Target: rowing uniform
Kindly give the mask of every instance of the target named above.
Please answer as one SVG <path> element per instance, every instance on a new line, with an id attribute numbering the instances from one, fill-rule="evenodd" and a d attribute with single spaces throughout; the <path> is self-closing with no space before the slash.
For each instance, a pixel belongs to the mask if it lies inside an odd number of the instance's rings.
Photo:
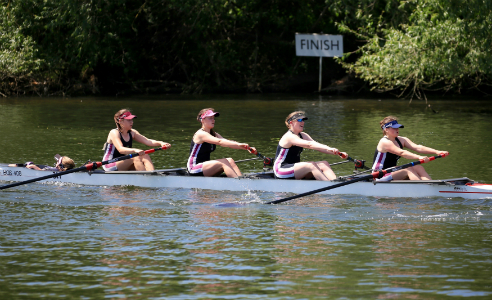
<path id="1" fill-rule="evenodd" d="M 282 179 L 295 178 L 294 169 L 294 164 L 300 162 L 300 156 L 304 148 L 298 146 L 294 146 L 294 145 L 289 148 L 284 148 L 279 145 L 277 147 L 274 165 L 274 174 L 276 178 Z M 299 137 L 302 139 L 301 133 L 299 133 Z"/>
<path id="2" fill-rule="evenodd" d="M 114 145 L 115 144 L 105 143 L 103 161 L 105 161 L 109 160 L 123 156 L 116 148 Z M 125 141 L 123 137 L 121 132 L 119 132 L 120 136 L 120 139 L 122 143 L 123 147 L 132 148 L 132 134 L 130 130 L 129 135 L 130 136 L 129 141 Z M 106 171 L 117 171 L 116 162 L 111 163 L 106 165 L 103 165 L 103 169 Z"/>
<path id="3" fill-rule="evenodd" d="M 374 162 L 372 168 L 375 171 L 383 170 L 389 168 L 396 166 L 398 161 L 401 157 L 397 155 L 389 152 L 384 153 L 380 152 L 376 149 L 374 156 Z M 403 149 L 403 145 L 397 137 L 395 139 L 400 148 Z M 389 178 L 385 178 L 392 175 L 391 174 L 390 172 L 382 177 L 387 180 L 392 180 Z M 382 138 L 386 138 L 388 137 L 384 137 Z"/>
<path id="4" fill-rule="evenodd" d="M 42 170 L 44 171 L 48 171 L 59 172 L 60 170 L 58 168 L 45 165 L 36 165 L 38 167 Z M 32 162 L 27 162 L 24 164 L 16 164 L 17 167 L 26 167 L 30 165 L 35 165 Z"/>
<path id="5" fill-rule="evenodd" d="M 187 163 L 187 169 L 190 175 L 196 175 L 203 176 L 203 163 L 210 160 L 210 156 L 211 152 L 215 151 L 217 145 L 204 142 L 201 144 L 196 144 L 192 139 L 190 149 L 190 154 Z"/>

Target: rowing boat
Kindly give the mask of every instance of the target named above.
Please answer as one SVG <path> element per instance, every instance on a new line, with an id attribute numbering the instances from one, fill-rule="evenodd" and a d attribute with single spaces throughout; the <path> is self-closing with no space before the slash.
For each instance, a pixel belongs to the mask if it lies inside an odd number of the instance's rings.
<path id="1" fill-rule="evenodd" d="M 280 193 L 302 193 L 332 185 L 351 178 L 341 178 L 328 182 L 312 180 L 274 179 L 271 172 L 264 172 L 248 174 L 238 178 L 189 176 L 183 168 L 148 171 L 117 171 L 107 172 L 100 170 L 73 173 L 48 179 L 40 182 L 49 183 L 68 183 L 84 185 L 105 186 L 135 186 L 151 188 L 191 188 L 230 191 L 262 191 Z M 476 183 L 468 178 L 455 178 L 453 179 L 420 181 L 396 180 L 389 182 L 382 182 L 364 181 L 322 192 L 322 194 L 347 194 L 377 197 L 408 197 L 412 198 L 425 197 L 460 197 L 470 199 L 492 198 L 492 185 Z M 51 171 L 40 171 L 19 167 L 10 167 L 5 164 L 0 164 L 0 181 L 23 181 L 44 176 Z"/>

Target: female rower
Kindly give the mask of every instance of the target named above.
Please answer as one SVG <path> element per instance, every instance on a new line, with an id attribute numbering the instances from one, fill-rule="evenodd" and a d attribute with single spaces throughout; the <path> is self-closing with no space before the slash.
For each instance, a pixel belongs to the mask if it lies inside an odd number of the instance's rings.
<path id="1" fill-rule="evenodd" d="M 140 155 L 127 160 L 124 160 L 102 166 L 105 171 L 125 171 L 129 170 L 146 171 L 151 171 L 155 169 L 149 155 L 144 153 L 145 151 L 133 147 L 133 140 L 150 147 L 154 147 L 156 146 L 169 148 L 171 145 L 165 142 L 149 139 L 142 135 L 133 128 L 133 119 L 137 117 L 127 109 L 121 109 L 114 115 L 114 119 L 117 128 L 111 130 L 103 149 L 105 152 L 103 159 L 105 161 L 115 158 L 134 153 L 138 153 Z"/>
<path id="2" fill-rule="evenodd" d="M 35 170 L 42 171 L 51 171 L 55 172 L 66 171 L 75 168 L 75 164 L 73 160 L 70 158 L 66 156 L 61 156 L 57 153 L 55 156 L 56 161 L 57 161 L 54 167 L 47 166 L 45 165 L 41 165 L 41 167 L 37 165 L 32 162 L 27 162 L 24 164 L 9 164 L 9 167 L 24 167 Z"/>
<path id="3" fill-rule="evenodd" d="M 404 147 L 422 154 L 429 154 L 446 155 L 450 154 L 446 151 L 437 150 L 421 145 L 417 145 L 408 138 L 404 137 L 399 137 L 399 128 L 404 128 L 403 124 L 399 124 L 396 117 L 392 116 L 388 116 L 380 122 L 380 126 L 383 131 L 383 137 L 379 142 L 375 151 L 373 169 L 374 171 L 381 170 L 396 166 L 400 156 L 409 159 L 429 161 L 429 158 L 425 156 L 420 156 L 406 150 L 403 150 Z M 393 172 L 386 175 L 377 181 L 402 180 L 432 180 L 429 175 L 421 165 L 415 166 Z"/>
<path id="4" fill-rule="evenodd" d="M 274 166 L 274 171 L 275 177 L 283 179 L 287 178 L 304 179 L 314 178 L 317 180 L 334 180 L 336 176 L 327 161 L 305 162 L 300 162 L 300 155 L 304 148 L 315 150 L 327 154 L 339 155 L 343 157 L 348 155 L 343 152 L 339 152 L 339 150 L 317 142 L 312 139 L 307 133 L 303 132 L 305 123 L 308 119 L 303 111 L 295 111 L 288 115 L 285 121 L 286 126 L 289 130 L 283 135 L 278 144 Z"/>
<path id="5" fill-rule="evenodd" d="M 209 177 L 220 175 L 223 171 L 227 177 L 237 177 L 242 175 L 236 164 L 232 158 L 225 158 L 213 160 L 210 160 L 210 153 L 216 149 L 216 145 L 229 148 L 247 150 L 250 152 L 254 152 L 256 148 L 250 148 L 248 144 L 244 143 L 240 143 L 223 138 L 220 134 L 214 131 L 215 118 L 221 114 L 218 112 L 214 112 L 214 108 L 205 108 L 198 113 L 197 120 L 201 123 L 201 127 L 194 135 L 191 142 L 190 153 L 187 164 L 187 168 L 191 176 L 192 175 L 197 175 Z"/>

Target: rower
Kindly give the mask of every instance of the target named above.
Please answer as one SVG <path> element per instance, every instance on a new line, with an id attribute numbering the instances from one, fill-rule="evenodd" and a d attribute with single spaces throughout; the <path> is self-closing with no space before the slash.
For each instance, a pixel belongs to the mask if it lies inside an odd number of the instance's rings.
<path id="1" fill-rule="evenodd" d="M 277 148 L 274 166 L 274 173 L 276 178 L 285 179 L 291 178 L 300 179 L 309 179 L 314 177 L 317 180 L 334 180 L 336 176 L 327 161 L 305 162 L 301 162 L 300 155 L 304 148 L 315 150 L 327 154 L 339 155 L 346 158 L 347 154 L 329 146 L 314 141 L 307 133 L 303 132 L 305 123 L 308 119 L 304 111 L 295 111 L 288 115 L 285 121 L 288 131 L 284 134 L 280 140 Z"/>
<path id="2" fill-rule="evenodd" d="M 409 138 L 399 136 L 399 129 L 405 127 L 401 124 L 399 124 L 397 118 L 393 116 L 387 116 L 380 122 L 380 126 L 383 132 L 383 136 L 377 146 L 374 156 L 373 170 L 377 171 L 396 166 L 400 157 L 415 160 L 415 159 L 422 160 L 425 162 L 429 162 L 429 157 L 417 155 L 402 148 L 406 148 L 422 154 L 434 154 L 446 156 L 450 154 L 446 151 L 436 150 L 432 148 L 413 143 Z M 386 175 L 382 178 L 376 181 L 404 180 L 432 180 L 421 164 L 401 170 L 395 171 Z"/>
<path id="3" fill-rule="evenodd" d="M 61 156 L 57 153 L 54 158 L 55 158 L 56 162 L 54 167 L 43 165 L 41 167 L 37 165 L 32 162 L 27 162 L 24 164 L 10 164 L 7 166 L 12 167 L 23 167 L 35 170 L 42 171 L 51 171 L 55 172 L 66 171 L 74 168 L 75 164 L 73 160 L 67 156 Z"/>
<path id="4" fill-rule="evenodd" d="M 130 170 L 145 171 L 153 171 L 154 167 L 150 157 L 145 151 L 137 148 L 133 148 L 133 141 L 138 142 L 150 147 L 165 147 L 168 149 L 172 146 L 168 143 L 161 141 L 150 139 L 140 134 L 137 130 L 133 129 L 133 119 L 137 117 L 131 113 L 129 109 L 120 109 L 114 116 L 116 127 L 110 131 L 103 149 L 105 151 L 103 161 L 111 160 L 111 159 L 138 152 L 139 156 L 109 164 L 103 165 L 104 171 L 126 171 Z"/>
<path id="5" fill-rule="evenodd" d="M 251 147 L 247 144 L 226 139 L 218 133 L 214 131 L 215 122 L 215 118 L 220 116 L 220 112 L 215 112 L 213 108 L 205 108 L 198 113 L 197 120 L 201 123 L 201 127 L 194 135 L 191 142 L 190 153 L 187 163 L 187 168 L 190 175 L 204 176 L 208 177 L 217 176 L 224 172 L 227 177 L 235 177 L 242 176 L 241 172 L 232 158 L 226 158 L 211 160 L 210 156 L 211 152 L 215 151 L 217 145 L 234 149 L 247 150 L 251 153 L 255 153 L 256 149 Z"/>

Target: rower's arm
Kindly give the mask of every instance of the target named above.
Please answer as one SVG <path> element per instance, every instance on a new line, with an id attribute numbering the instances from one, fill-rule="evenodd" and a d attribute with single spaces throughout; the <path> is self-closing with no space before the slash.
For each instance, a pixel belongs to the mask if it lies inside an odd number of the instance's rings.
<path id="1" fill-rule="evenodd" d="M 210 134 L 206 132 L 202 132 L 197 136 L 200 141 L 212 144 L 219 145 L 217 146 L 232 148 L 232 149 L 247 150 L 249 147 L 249 145 L 245 143 L 240 143 L 230 140 L 223 138 L 220 134 L 216 133 L 217 137 L 215 137 Z"/>
<path id="2" fill-rule="evenodd" d="M 135 134 L 135 138 L 134 136 L 135 141 L 143 144 L 150 147 L 158 147 L 167 146 L 167 148 L 171 147 L 172 146 L 168 143 L 162 141 L 152 140 L 154 139 L 149 139 L 146 137 L 140 134 L 138 131 L 134 130 Z"/>
<path id="3" fill-rule="evenodd" d="M 446 151 L 437 150 L 426 146 L 420 145 L 418 145 L 414 143 L 409 139 L 405 137 L 401 137 L 402 140 L 404 140 L 405 146 L 406 147 L 414 151 L 424 154 L 436 154 L 438 155 L 444 153 L 448 154 L 448 152 Z"/>
<path id="4" fill-rule="evenodd" d="M 383 138 L 378 146 L 378 150 L 380 150 L 384 153 L 388 152 L 409 159 L 417 160 L 421 159 L 424 159 L 424 157 L 418 155 L 406 150 L 402 149 L 398 147 L 391 141 Z M 409 146 L 404 143 L 403 146 Z M 401 137 L 400 140 L 402 139 Z"/>
<path id="5" fill-rule="evenodd" d="M 300 133 L 303 135 L 303 139 L 302 139 L 295 135 L 291 135 L 290 138 L 289 136 L 291 144 L 297 146 L 313 150 L 328 154 L 332 154 L 336 155 L 337 154 L 339 150 L 337 148 L 333 148 L 315 141 L 307 134 L 305 133 Z"/>

